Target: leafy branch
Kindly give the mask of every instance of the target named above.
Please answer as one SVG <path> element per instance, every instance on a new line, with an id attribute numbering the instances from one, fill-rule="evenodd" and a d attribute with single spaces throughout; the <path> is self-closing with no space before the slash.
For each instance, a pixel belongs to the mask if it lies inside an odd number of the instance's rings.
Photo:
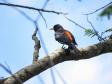
<path id="1" fill-rule="evenodd" d="M 99 15 L 100 17 L 107 16 L 109 20 L 110 18 L 110 17 L 112 14 L 112 5 L 109 6 L 102 11 Z"/>
<path id="2" fill-rule="evenodd" d="M 90 29 L 85 29 L 85 35 L 92 38 L 93 37 L 97 34 L 93 31 L 95 30 L 93 30 L 89 28 Z"/>

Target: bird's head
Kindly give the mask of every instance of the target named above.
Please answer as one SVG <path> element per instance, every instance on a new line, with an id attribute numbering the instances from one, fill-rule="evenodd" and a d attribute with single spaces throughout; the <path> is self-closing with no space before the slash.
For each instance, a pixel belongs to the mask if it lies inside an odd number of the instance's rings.
<path id="1" fill-rule="evenodd" d="M 54 27 L 49 30 L 54 30 L 55 32 L 58 31 L 63 30 L 63 27 L 59 24 L 57 24 L 53 26 Z"/>

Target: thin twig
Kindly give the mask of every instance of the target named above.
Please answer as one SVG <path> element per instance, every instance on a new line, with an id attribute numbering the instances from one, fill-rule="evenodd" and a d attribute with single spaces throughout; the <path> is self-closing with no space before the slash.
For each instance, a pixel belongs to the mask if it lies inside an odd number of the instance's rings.
<path id="1" fill-rule="evenodd" d="M 64 16 L 66 19 L 73 23 L 77 26 L 83 29 L 84 30 L 86 30 L 86 28 L 80 25 L 74 21 L 69 18 L 65 16 Z"/>
<path id="2" fill-rule="evenodd" d="M 107 4 L 106 5 L 90 13 L 84 14 L 85 15 L 90 15 L 95 13 L 96 12 L 97 12 L 102 9 L 112 4 L 112 2 L 111 2 Z"/>
<path id="3" fill-rule="evenodd" d="M 37 11 L 40 11 L 49 13 L 62 14 L 64 15 L 68 13 L 58 12 L 53 10 L 49 10 L 41 9 L 33 7 L 20 5 L 7 3 L 1 3 L 0 1 L 0 5 L 10 6 L 22 8 L 29 9 Z"/>
<path id="4" fill-rule="evenodd" d="M 46 0 L 42 7 L 43 10 L 47 5 L 50 0 Z M 35 19 L 36 23 L 39 19 L 40 17 L 40 14 L 38 14 L 37 18 Z"/>
<path id="5" fill-rule="evenodd" d="M 89 19 L 87 14 L 87 21 L 91 26 L 96 36 L 97 36 L 99 41 L 103 41 L 101 40 L 105 41 L 104 40 L 99 34 L 95 28 L 90 20 Z"/>
<path id="6" fill-rule="evenodd" d="M 0 67 L 2 67 L 5 71 L 11 75 L 12 75 L 13 78 L 19 82 L 19 84 L 22 84 L 22 81 L 13 74 L 12 71 L 1 63 L 0 62 Z M 8 65 L 7 64 L 7 66 L 8 66 Z"/>
<path id="7" fill-rule="evenodd" d="M 104 34 L 108 32 L 107 31 L 106 29 L 105 31 L 101 33 L 101 38 L 102 36 L 105 40 L 111 37 L 112 33 L 110 35 L 103 37 Z"/>
<path id="8" fill-rule="evenodd" d="M 27 19 L 32 22 L 35 21 L 30 17 L 26 14 L 26 13 L 19 9 L 15 7 L 11 7 L 17 11 Z M 8 4 L 9 4 L 11 3 L 6 0 L 1 0 L 4 2 Z"/>
<path id="9" fill-rule="evenodd" d="M 41 12 L 39 10 L 39 13 L 43 19 L 45 23 L 46 27 L 47 28 L 48 28 L 46 19 L 45 18 Z"/>
<path id="10" fill-rule="evenodd" d="M 96 34 L 98 33 L 90 20 L 89 19 L 87 14 L 87 21 L 91 26 Z"/>

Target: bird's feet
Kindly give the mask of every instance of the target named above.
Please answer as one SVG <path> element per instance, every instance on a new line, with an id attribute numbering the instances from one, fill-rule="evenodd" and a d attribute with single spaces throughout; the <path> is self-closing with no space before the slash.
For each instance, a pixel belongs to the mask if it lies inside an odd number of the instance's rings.
<path id="1" fill-rule="evenodd" d="M 68 49 L 64 49 L 64 51 L 66 54 L 70 54 L 70 50 L 67 48 Z"/>
<path id="2" fill-rule="evenodd" d="M 66 49 L 63 44 L 62 49 Z"/>
<path id="3" fill-rule="evenodd" d="M 62 47 L 62 48 L 66 54 L 69 54 L 70 53 L 70 49 L 66 48 L 67 47 Z"/>

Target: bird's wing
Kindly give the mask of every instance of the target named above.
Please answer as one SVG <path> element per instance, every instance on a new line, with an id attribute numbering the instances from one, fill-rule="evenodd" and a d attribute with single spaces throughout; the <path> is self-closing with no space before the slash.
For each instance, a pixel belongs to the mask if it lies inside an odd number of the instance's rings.
<path id="1" fill-rule="evenodd" d="M 69 39 L 69 40 L 75 44 L 76 46 L 77 44 L 74 37 L 71 32 L 70 32 L 66 30 L 65 29 L 65 34 Z"/>

